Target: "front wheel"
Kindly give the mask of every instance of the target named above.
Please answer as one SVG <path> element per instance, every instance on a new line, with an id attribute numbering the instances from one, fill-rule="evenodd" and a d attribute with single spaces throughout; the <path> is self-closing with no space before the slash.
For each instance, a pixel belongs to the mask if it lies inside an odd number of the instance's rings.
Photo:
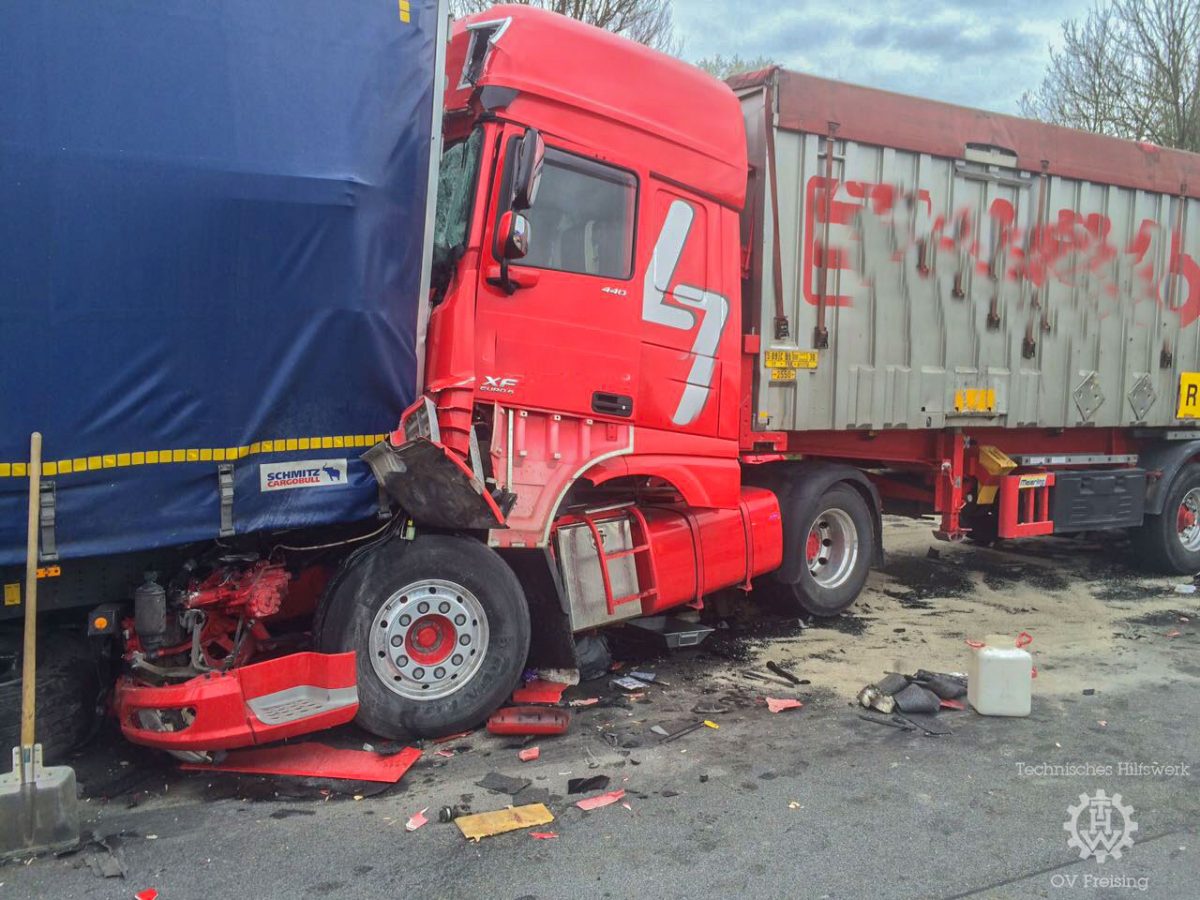
<path id="1" fill-rule="evenodd" d="M 330 602 L 321 636 L 325 652 L 356 651 L 360 708 L 356 721 L 371 732 L 390 739 L 437 736 L 473 728 L 504 701 L 518 682 L 530 644 L 529 613 L 523 591 L 514 573 L 494 551 L 472 538 L 427 534 L 406 545 L 390 541 L 375 548 L 341 579 Z"/>
<path id="2" fill-rule="evenodd" d="M 852 605 L 865 585 L 872 559 L 873 535 L 872 513 L 859 492 L 844 482 L 834 485 L 814 500 L 801 516 L 803 541 L 802 546 L 785 548 L 785 553 L 803 553 L 804 561 L 796 584 L 782 586 L 784 593 L 803 611 L 819 617 L 836 616 Z"/>
<path id="3" fill-rule="evenodd" d="M 1131 534 L 1138 561 L 1147 570 L 1168 574 L 1195 574 L 1200 571 L 1200 464 L 1185 465 L 1178 473 L 1168 489 L 1161 515 L 1146 515 L 1142 525 L 1132 530 Z"/>

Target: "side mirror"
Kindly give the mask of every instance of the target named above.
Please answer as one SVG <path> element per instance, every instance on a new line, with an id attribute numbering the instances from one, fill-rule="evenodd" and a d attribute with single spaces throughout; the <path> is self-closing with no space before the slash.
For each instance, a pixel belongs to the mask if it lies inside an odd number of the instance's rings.
<path id="1" fill-rule="evenodd" d="M 522 138 L 517 149 L 517 160 L 513 183 L 513 197 L 511 208 L 515 210 L 525 210 L 531 208 L 535 201 L 544 163 L 545 145 L 540 133 L 536 129 L 528 128 Z"/>
<path id="2" fill-rule="evenodd" d="M 494 246 L 494 256 L 502 262 L 522 258 L 528 253 L 531 227 L 528 218 L 510 209 L 502 215 L 495 233 Z"/>
<path id="3" fill-rule="evenodd" d="M 499 261 L 499 277 L 495 280 L 509 295 L 513 294 L 519 285 L 510 278 L 509 269 L 509 260 L 517 260 L 526 256 L 529 246 L 531 227 L 527 218 L 515 210 L 508 210 L 501 216 L 494 235 L 493 254 Z"/>

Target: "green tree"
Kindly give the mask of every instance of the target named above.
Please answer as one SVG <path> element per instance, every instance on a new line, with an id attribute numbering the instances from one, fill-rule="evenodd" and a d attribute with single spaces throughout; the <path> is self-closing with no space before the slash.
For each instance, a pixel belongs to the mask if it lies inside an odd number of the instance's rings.
<path id="1" fill-rule="evenodd" d="M 1107 5 L 1097 5 L 1082 19 L 1064 21 L 1062 48 L 1050 50 L 1050 60 L 1040 86 L 1024 95 L 1021 104 L 1023 114 L 1049 122 L 1130 139 L 1151 141 L 1163 146 L 1200 152 L 1200 0 L 1113 0 Z"/>

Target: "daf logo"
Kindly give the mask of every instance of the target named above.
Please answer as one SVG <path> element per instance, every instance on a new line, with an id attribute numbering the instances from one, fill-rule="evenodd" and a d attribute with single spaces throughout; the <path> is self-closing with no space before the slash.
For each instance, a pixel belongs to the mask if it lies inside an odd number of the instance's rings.
<path id="1" fill-rule="evenodd" d="M 518 379 L 510 377 L 500 377 L 484 375 L 484 384 L 480 386 L 479 391 L 484 392 L 507 394 L 511 395 L 515 393 L 515 388 L 518 384 Z"/>

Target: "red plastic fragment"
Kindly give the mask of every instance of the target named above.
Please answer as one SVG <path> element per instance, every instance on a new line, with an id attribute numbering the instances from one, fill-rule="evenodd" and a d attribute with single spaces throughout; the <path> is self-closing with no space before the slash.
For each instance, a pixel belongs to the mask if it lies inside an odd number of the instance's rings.
<path id="1" fill-rule="evenodd" d="M 577 801 L 575 805 L 582 810 L 591 810 L 610 805 L 619 801 L 625 796 L 625 792 L 622 788 Z"/>
<path id="2" fill-rule="evenodd" d="M 961 700 L 941 698 L 940 703 L 941 708 L 956 710 L 964 710 L 965 706 Z"/>
<path id="3" fill-rule="evenodd" d="M 514 703 L 555 704 L 561 702 L 562 696 L 568 685 L 536 679 L 513 692 L 512 699 Z"/>
<path id="4" fill-rule="evenodd" d="M 135 900 L 158 900 L 159 896 L 159 892 L 153 888 L 147 888 L 135 894 Z"/>
<path id="5" fill-rule="evenodd" d="M 566 733 L 570 723 L 570 714 L 566 710 L 534 706 L 514 706 L 499 710 L 490 717 L 487 724 L 487 729 L 491 734 L 512 735 L 554 735 Z"/>
<path id="6" fill-rule="evenodd" d="M 518 752 L 518 758 L 522 761 L 533 761 L 538 759 L 540 755 L 540 747 L 532 747 L 523 749 Z"/>
<path id="7" fill-rule="evenodd" d="M 767 707 L 771 713 L 778 713 L 790 709 L 803 708 L 803 703 L 798 700 L 790 698 L 778 698 L 766 697 Z"/>
<path id="8" fill-rule="evenodd" d="M 553 832 L 528 832 L 533 839 L 540 840 L 550 840 L 558 838 L 558 834 Z"/>
<path id="9" fill-rule="evenodd" d="M 313 742 L 303 743 L 229 752 L 220 763 L 183 763 L 181 768 L 186 770 L 236 772 L 241 773 L 356 780 L 395 784 L 421 756 L 421 751 L 411 747 L 394 754 L 386 755 L 359 750 L 337 749 Z"/>

